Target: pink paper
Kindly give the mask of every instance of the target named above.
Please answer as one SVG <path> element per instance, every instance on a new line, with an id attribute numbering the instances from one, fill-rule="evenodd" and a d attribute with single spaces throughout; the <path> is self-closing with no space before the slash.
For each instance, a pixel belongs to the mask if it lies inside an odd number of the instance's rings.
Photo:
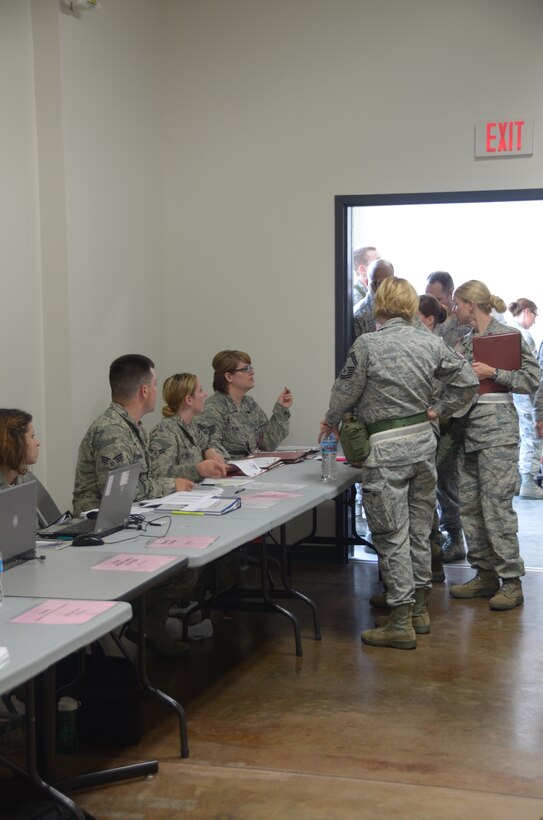
<path id="1" fill-rule="evenodd" d="M 183 536 L 179 537 L 160 537 L 147 544 L 147 548 L 188 548 L 205 549 L 217 540 L 218 536 Z"/>
<path id="2" fill-rule="evenodd" d="M 10 623 L 32 624 L 65 625 L 86 623 L 96 616 L 115 606 L 116 602 L 103 601 L 59 600 L 51 599 L 35 606 L 20 615 L 13 618 Z"/>
<path id="3" fill-rule="evenodd" d="M 107 559 L 91 568 L 95 570 L 121 571 L 142 572 L 153 572 L 171 563 L 175 558 L 168 556 L 164 556 L 140 554 L 118 554 Z"/>

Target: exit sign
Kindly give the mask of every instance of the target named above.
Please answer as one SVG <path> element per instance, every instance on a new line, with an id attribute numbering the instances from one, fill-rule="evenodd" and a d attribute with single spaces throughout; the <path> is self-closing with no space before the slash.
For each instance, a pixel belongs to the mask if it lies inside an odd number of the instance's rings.
<path id="1" fill-rule="evenodd" d="M 475 127 L 475 157 L 496 158 L 533 155 L 534 127 L 534 121 L 521 118 L 516 119 L 492 120 L 477 123 Z"/>

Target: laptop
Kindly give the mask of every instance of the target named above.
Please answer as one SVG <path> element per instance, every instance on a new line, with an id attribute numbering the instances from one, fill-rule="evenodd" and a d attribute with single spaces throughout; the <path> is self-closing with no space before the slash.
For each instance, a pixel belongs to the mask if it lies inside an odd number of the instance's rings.
<path id="1" fill-rule="evenodd" d="M 2 554 L 3 564 L 5 570 L 22 563 L 35 557 L 36 531 L 36 485 L 33 481 L 11 487 L 0 491 L 0 550 Z"/>
<path id="2" fill-rule="evenodd" d="M 136 493 L 141 464 L 137 463 L 116 468 L 108 473 L 99 509 L 96 516 L 73 519 L 66 523 L 58 523 L 39 530 L 39 536 L 45 538 L 74 538 L 79 535 L 94 535 L 102 537 L 122 529 L 128 524 L 132 505 Z"/>

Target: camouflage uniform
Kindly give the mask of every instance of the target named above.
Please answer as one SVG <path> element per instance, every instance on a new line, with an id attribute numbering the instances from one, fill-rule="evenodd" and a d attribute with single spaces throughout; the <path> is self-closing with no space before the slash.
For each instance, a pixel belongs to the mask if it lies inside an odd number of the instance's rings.
<path id="1" fill-rule="evenodd" d="M 456 453 L 454 449 L 449 456 L 438 465 L 437 497 L 440 513 L 440 526 L 449 533 L 461 530 L 461 523 L 458 496 L 458 486 Z M 435 331 L 453 350 L 457 349 L 465 335 L 472 330 L 470 326 L 460 324 L 457 315 L 453 312 L 444 323 L 436 325 Z"/>
<path id="2" fill-rule="evenodd" d="M 135 500 L 159 497 L 175 492 L 175 481 L 171 478 L 152 478 L 149 473 L 148 433 L 143 426 L 132 418 L 121 404 L 112 402 L 108 409 L 91 424 L 79 448 L 73 499 L 74 514 L 79 515 L 84 511 L 99 506 L 108 473 L 111 469 L 127 464 L 140 462 L 141 468 Z"/>
<path id="3" fill-rule="evenodd" d="M 521 474 L 529 474 L 534 477 L 538 471 L 543 451 L 543 440 L 538 437 L 535 430 L 535 417 L 534 412 L 535 392 L 530 395 L 513 394 L 513 401 L 518 414 L 520 438 L 519 469 Z M 521 333 L 533 356 L 537 358 L 537 351 L 535 342 L 529 330 L 521 327 L 514 318 L 510 324 Z"/>
<path id="4" fill-rule="evenodd" d="M 376 324 L 373 312 L 375 299 L 372 292 L 369 290 L 360 307 L 353 317 L 353 330 L 354 338 L 358 338 L 360 335 L 376 331 Z"/>
<path id="5" fill-rule="evenodd" d="M 518 480 L 517 466 L 519 431 L 517 414 L 509 394 L 489 394 L 480 398 L 469 414 L 463 446 L 458 449 L 458 476 L 461 519 L 468 547 L 468 560 L 474 568 L 495 572 L 502 578 L 517 578 L 524 574 L 524 565 L 520 554 L 517 534 L 518 522 L 512 503 Z M 540 380 L 540 367 L 523 340 L 521 369 L 517 371 L 499 371 L 497 383 L 509 388 L 510 392 L 528 394 L 535 392 Z M 492 317 L 488 327 L 482 335 L 493 335 L 514 332 Z M 473 331 L 463 338 L 461 348 L 469 363 L 473 361 Z"/>
<path id="6" fill-rule="evenodd" d="M 244 396 L 239 407 L 229 395 L 216 391 L 206 402 L 204 411 L 199 415 L 195 423 L 208 437 L 209 445 L 228 458 L 240 458 L 253 453 L 258 449 L 266 451 L 273 450 L 284 440 L 289 431 L 290 410 L 276 402 L 270 420 L 251 396 Z"/>
<path id="7" fill-rule="evenodd" d="M 163 419 L 151 432 L 149 441 L 150 473 L 152 478 L 168 477 L 183 477 L 195 482 L 200 482 L 202 478 L 195 465 L 205 459 L 203 454 L 209 447 L 208 438 L 202 429 L 193 424 L 189 425 L 178 415 Z"/>
<path id="8" fill-rule="evenodd" d="M 366 297 L 368 292 L 367 288 L 366 288 L 358 279 L 352 288 L 352 303 L 353 307 Z"/>
<path id="9" fill-rule="evenodd" d="M 6 479 L 4 475 L 0 469 L 0 491 L 7 489 L 14 486 L 18 486 L 22 484 L 30 482 L 34 480 L 34 476 L 30 471 L 23 475 L 17 475 L 17 476 L 13 484 L 8 484 Z"/>
<path id="10" fill-rule="evenodd" d="M 380 332 L 361 335 L 351 347 L 343 370 L 333 387 L 326 421 L 335 426 L 347 411 L 356 405 L 359 419 L 369 424 L 379 421 L 398 419 L 425 412 L 431 405 L 440 416 L 448 416 L 467 404 L 475 394 L 478 382 L 468 364 L 431 333 L 423 333 L 412 324 L 400 318 L 391 319 Z M 379 555 L 381 572 L 387 588 L 387 602 L 393 608 L 414 602 L 415 588 L 431 587 L 431 558 L 429 537 L 435 505 L 436 470 L 435 465 L 436 436 L 429 421 L 403 428 L 387 430 L 370 436 L 371 451 L 362 468 L 363 502 L 374 543 Z M 438 399 L 433 403 L 437 379 L 445 385 Z"/>
<path id="11" fill-rule="evenodd" d="M 456 313 L 453 313 L 441 324 L 436 325 L 435 333 L 445 341 L 448 346 L 455 350 L 457 349 L 465 335 L 472 330 L 471 326 L 460 324 Z"/>

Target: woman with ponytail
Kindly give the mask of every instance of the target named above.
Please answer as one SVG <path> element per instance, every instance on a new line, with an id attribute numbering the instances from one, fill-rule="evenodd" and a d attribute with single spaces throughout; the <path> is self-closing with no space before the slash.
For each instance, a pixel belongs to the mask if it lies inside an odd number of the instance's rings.
<path id="1" fill-rule="evenodd" d="M 538 363 L 521 337 L 521 367 L 517 370 L 508 371 L 474 360 L 473 341 L 475 336 L 499 335 L 518 332 L 499 322 L 491 315 L 492 309 L 501 315 L 507 308 L 502 299 L 492 294 L 483 282 L 470 280 L 456 289 L 454 295 L 455 310 L 461 324 L 469 324 L 472 329 L 462 340 L 459 350 L 471 364 L 479 381 L 492 379 L 503 391 L 481 393 L 465 422 L 464 439 L 458 451 L 458 476 L 460 512 L 468 549 L 468 561 L 477 573 L 468 583 L 451 587 L 450 594 L 455 598 L 488 597 L 490 609 L 501 610 L 512 609 L 524 603 L 520 577 L 526 572 L 519 551 L 517 518 L 512 502 L 518 483 L 517 461 L 518 457 L 519 426 L 512 393 L 531 395 L 540 383 L 540 371 Z"/>
<path id="2" fill-rule="evenodd" d="M 205 432 L 192 423 L 194 418 L 202 412 L 207 395 L 196 375 L 188 373 L 174 374 L 166 380 L 163 387 L 163 397 L 165 405 L 162 411 L 164 419 L 151 431 L 150 440 L 151 474 L 155 476 L 179 476 L 198 482 L 205 478 L 218 478 L 226 476 L 226 467 L 223 457 L 209 445 Z"/>

